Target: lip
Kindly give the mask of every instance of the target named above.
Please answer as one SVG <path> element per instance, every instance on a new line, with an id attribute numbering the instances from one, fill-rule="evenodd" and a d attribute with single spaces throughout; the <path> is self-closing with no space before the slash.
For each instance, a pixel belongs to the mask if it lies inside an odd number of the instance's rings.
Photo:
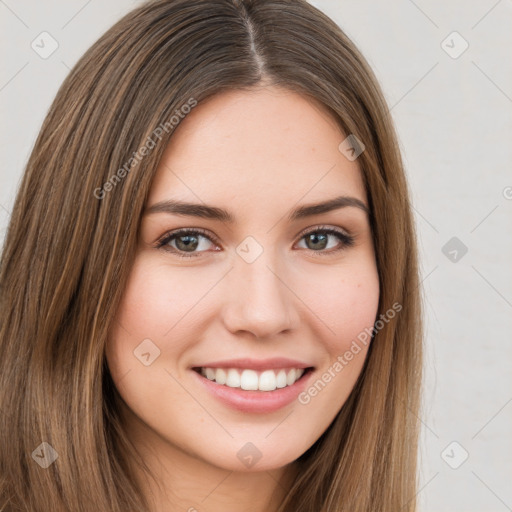
<path id="1" fill-rule="evenodd" d="M 274 412 L 292 403 L 305 388 L 311 379 L 314 372 L 314 368 L 310 366 L 306 366 L 302 365 L 297 367 L 308 369 L 293 385 L 271 391 L 245 390 L 222 385 L 208 379 L 195 370 L 189 369 L 200 385 L 226 406 L 245 413 L 257 413 L 262 414 Z M 253 367 L 243 366 L 243 368 L 249 368 L 253 369 Z"/>
<path id="2" fill-rule="evenodd" d="M 282 369 L 301 368 L 305 369 L 313 366 L 313 365 L 296 360 L 280 357 L 258 360 L 250 358 L 244 358 L 209 362 L 195 365 L 191 368 L 230 368 L 249 369 L 262 371 L 272 369 Z"/>

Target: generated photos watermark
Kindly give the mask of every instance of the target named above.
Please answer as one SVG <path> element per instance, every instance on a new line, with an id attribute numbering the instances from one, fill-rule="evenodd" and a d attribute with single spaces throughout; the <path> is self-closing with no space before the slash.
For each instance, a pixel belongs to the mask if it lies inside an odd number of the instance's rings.
<path id="1" fill-rule="evenodd" d="M 169 131 L 177 126 L 181 121 L 198 103 L 192 96 L 187 102 L 180 107 L 180 109 L 176 109 L 171 117 L 166 122 L 159 125 L 146 140 L 144 144 L 125 162 L 123 166 L 118 169 L 101 187 L 94 189 L 94 196 L 100 200 L 104 198 L 108 192 L 112 191 L 115 187 L 133 168 L 137 166 L 142 159 L 155 147 L 158 141 L 156 139 L 161 140 L 164 132 L 169 133 Z"/>
<path id="2" fill-rule="evenodd" d="M 386 312 L 380 315 L 378 320 L 374 324 L 373 328 L 366 328 L 358 334 L 357 338 L 353 340 L 351 346 L 343 354 L 338 356 L 335 362 L 307 389 L 298 395 L 298 402 L 304 405 L 309 403 L 313 397 L 317 396 L 319 392 L 323 390 L 354 358 L 362 350 L 362 346 L 367 346 L 373 335 L 379 331 L 402 310 L 402 305 L 396 301 Z"/>

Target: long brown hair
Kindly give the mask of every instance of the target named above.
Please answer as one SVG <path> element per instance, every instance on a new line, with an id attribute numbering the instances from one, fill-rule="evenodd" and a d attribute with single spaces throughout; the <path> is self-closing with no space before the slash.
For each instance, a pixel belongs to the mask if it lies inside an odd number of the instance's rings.
<path id="1" fill-rule="evenodd" d="M 62 84 L 43 124 L 26 167 L 11 216 L 0 265 L 0 511 L 148 511 L 148 504 L 129 469 L 129 457 L 135 456 L 119 419 L 118 396 L 105 362 L 104 346 L 134 259 L 139 222 L 158 163 L 176 125 L 169 120 L 188 105 L 229 89 L 249 89 L 264 81 L 314 98 L 327 107 L 345 135 L 354 134 L 366 147 L 358 159 L 367 191 L 380 284 L 379 316 L 397 303 L 402 306 L 396 317 L 374 333 L 365 365 L 352 393 L 328 429 L 300 459 L 301 467 L 280 512 L 415 511 L 417 441 L 421 375 L 422 327 L 416 241 L 407 183 L 390 115 L 374 75 L 354 45 L 333 21 L 303 0 L 156 0 L 143 4 L 116 23 L 82 57 Z M 59 455 L 47 468 L 37 463 L 37 455 L 47 461 Z M 149 139 L 158 142 L 139 158 Z"/>

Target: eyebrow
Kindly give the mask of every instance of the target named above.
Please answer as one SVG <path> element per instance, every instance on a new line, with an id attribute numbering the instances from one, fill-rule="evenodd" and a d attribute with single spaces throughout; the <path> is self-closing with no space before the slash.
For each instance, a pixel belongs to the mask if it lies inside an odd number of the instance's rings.
<path id="1" fill-rule="evenodd" d="M 144 215 L 159 213 L 165 213 L 178 215 L 191 216 L 215 220 L 230 223 L 235 223 L 235 218 L 231 213 L 224 209 L 203 204 L 194 203 L 190 203 L 174 200 L 164 200 L 149 207 L 144 211 Z M 357 198 L 349 196 L 341 196 L 319 203 L 300 206 L 289 213 L 288 220 L 293 221 L 347 207 L 355 207 L 361 209 L 369 216 L 370 212 L 366 204 Z"/>

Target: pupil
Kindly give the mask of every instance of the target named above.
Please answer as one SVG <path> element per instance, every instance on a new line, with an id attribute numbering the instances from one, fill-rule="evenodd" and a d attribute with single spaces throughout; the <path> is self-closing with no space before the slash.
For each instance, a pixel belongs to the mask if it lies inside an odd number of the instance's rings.
<path id="1" fill-rule="evenodd" d="M 177 241 L 177 245 L 178 249 L 188 251 L 190 252 L 197 248 L 198 242 L 197 238 L 196 236 L 184 235 L 186 236 L 181 236 L 176 239 Z M 185 240 L 182 247 L 180 247 L 181 240 Z"/>
<path id="2" fill-rule="evenodd" d="M 312 249 L 316 249 L 320 248 L 321 249 L 325 248 L 327 239 L 327 235 L 325 234 L 321 234 L 319 235 L 315 234 L 311 234 L 310 236 L 309 234 L 308 242 L 313 242 L 313 243 L 313 247 L 309 246 L 309 244 L 308 243 L 308 247 Z M 316 243 L 320 242 L 320 246 L 316 245 L 316 247 L 314 244 L 318 244 Z"/>

